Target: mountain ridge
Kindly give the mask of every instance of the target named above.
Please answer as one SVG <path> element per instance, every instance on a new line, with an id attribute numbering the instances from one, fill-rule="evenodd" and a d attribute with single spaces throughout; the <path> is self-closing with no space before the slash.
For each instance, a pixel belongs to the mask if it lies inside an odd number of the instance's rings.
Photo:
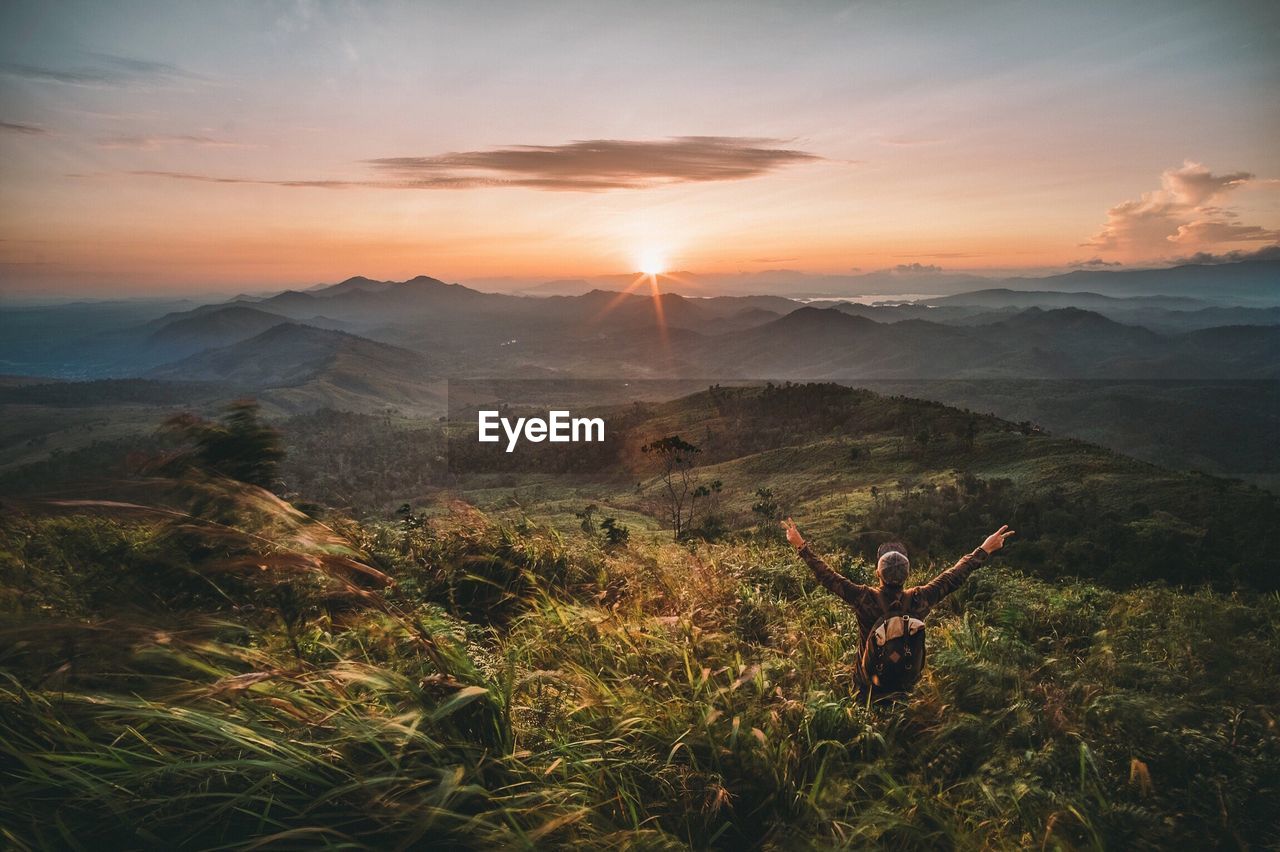
<path id="1" fill-rule="evenodd" d="M 443 396 L 442 380 L 432 372 L 428 359 L 417 353 L 346 332 L 284 322 L 244 341 L 199 353 L 148 372 L 150 378 L 218 382 L 256 393 L 264 400 L 287 413 L 296 413 L 325 407 L 356 412 L 385 411 L 389 406 L 429 416 L 442 412 Z"/>

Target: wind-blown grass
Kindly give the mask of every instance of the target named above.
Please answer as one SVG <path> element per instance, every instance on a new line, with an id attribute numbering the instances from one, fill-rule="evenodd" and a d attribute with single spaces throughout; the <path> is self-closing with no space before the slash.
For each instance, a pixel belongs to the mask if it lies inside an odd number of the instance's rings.
<path id="1" fill-rule="evenodd" d="M 1050 585 L 1000 565 L 985 568 L 929 618 L 930 669 L 909 702 L 867 708 L 849 690 L 858 637 L 851 611 L 814 584 L 792 554 L 775 544 L 648 545 L 606 552 L 587 538 L 499 522 L 462 507 L 421 527 L 333 522 L 322 528 L 290 514 L 288 546 L 227 542 L 228 530 L 263 530 L 261 518 L 227 523 L 206 556 L 177 563 L 166 595 L 132 602 L 107 592 L 164 580 L 173 529 L 150 520 L 20 516 L 0 523 L 0 572 L 7 626 L 0 653 L 0 835 L 15 848 L 763 848 L 1245 848 L 1275 844 L 1279 810 L 1280 597 L 1145 587 L 1115 592 L 1077 582 Z M 245 559 L 255 546 L 277 554 L 270 564 Z M 212 583 L 225 595 L 177 594 Z"/>

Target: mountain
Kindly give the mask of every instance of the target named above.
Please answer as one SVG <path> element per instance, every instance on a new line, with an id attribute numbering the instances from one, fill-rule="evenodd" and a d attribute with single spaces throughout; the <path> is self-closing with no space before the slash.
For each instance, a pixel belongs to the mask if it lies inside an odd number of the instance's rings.
<path id="1" fill-rule="evenodd" d="M 596 289 L 578 295 L 537 297 L 482 292 L 426 276 L 395 283 L 360 277 L 306 291 L 286 291 L 253 304 L 256 310 L 317 326 L 316 315 L 339 317 L 346 329 L 371 339 L 414 350 L 467 372 L 469 366 L 501 371 L 518 361 L 519 369 L 579 369 L 585 361 L 609 360 L 609 351 L 588 352 L 591 345 L 615 352 L 630 364 L 683 362 L 695 370 L 718 369 L 723 365 L 742 371 L 797 366 L 805 377 L 837 376 L 1008 375 L 1081 376 L 1094 369 L 1111 376 L 1205 375 L 1206 365 L 1188 365 L 1174 344 L 1163 345 L 1133 329 L 1139 325 L 1165 332 L 1197 329 L 1214 322 L 1275 324 L 1280 313 L 1262 309 L 1209 307 L 1206 299 L 1149 290 L 1139 296 L 1119 297 L 1106 288 L 1079 289 L 1083 282 L 1098 280 L 1164 282 L 1186 289 L 1191 275 L 1238 282 L 1259 269 L 1275 271 L 1276 262 L 1259 261 L 1161 270 L 1083 272 L 1036 281 L 1035 289 L 988 288 L 901 306 L 841 304 L 835 312 L 894 325 L 894 342 L 884 337 L 885 329 L 863 328 L 855 341 L 830 341 L 824 328 L 816 329 L 824 353 L 794 353 L 766 364 L 759 354 L 777 346 L 789 353 L 792 341 L 730 337 L 763 328 L 794 312 L 802 303 L 779 296 L 695 298 L 670 292 L 651 294 L 643 283 L 633 292 Z M 1039 323 L 1033 314 L 1014 322 L 1021 308 L 1044 312 L 1081 308 L 1129 327 L 1119 332 L 1105 324 L 1069 322 L 1070 313 Z M 873 279 L 881 284 L 938 281 L 937 272 L 910 271 Z M 1007 339 L 994 344 L 954 330 L 962 326 L 992 327 Z M 664 329 L 692 332 L 668 354 L 660 351 Z M 807 333 L 780 325 L 772 334 L 783 336 Z M 613 276 L 631 286 L 635 276 Z M 717 341 L 701 348 L 697 336 Z M 1049 289 L 1047 280 L 1069 286 Z"/>
<path id="2" fill-rule="evenodd" d="M 1167 335 L 1116 322 L 1094 312 L 1068 308 L 1045 311 L 1035 307 L 986 325 L 958 326 L 913 319 L 886 325 L 833 308 L 807 307 L 748 331 L 697 340 L 688 356 L 707 367 L 705 375 L 748 378 L 828 378 L 839 379 L 1023 377 L 1054 378 L 1272 378 L 1280 376 L 1280 327 L 1253 327 Z"/>
<path id="3" fill-rule="evenodd" d="M 234 382 L 284 412 L 324 406 L 375 412 L 389 405 L 428 416 L 438 411 L 440 396 L 425 376 L 458 378 L 735 379 L 967 382 L 918 395 L 997 409 L 1065 428 L 1154 459 L 1173 446 L 1181 463 L 1219 471 L 1252 471 L 1233 453 L 1190 447 L 1189 436 L 1210 439 L 1187 412 L 1205 411 L 1213 382 L 1280 378 L 1280 307 L 1206 305 L 1204 295 L 1164 294 L 1158 275 L 1191 275 L 1184 269 L 1072 274 L 1077 289 L 1040 283 L 1033 289 L 965 284 L 964 293 L 901 304 L 807 303 L 776 295 L 703 297 L 652 291 L 633 276 L 618 276 L 636 291 L 596 289 L 578 295 L 538 297 L 484 292 L 424 276 L 397 283 L 364 277 L 266 296 L 259 301 L 138 306 L 114 303 L 0 310 L 0 360 L 0 371 L 74 378 L 158 376 Z M 1001 401 L 999 388 L 1010 380 L 1124 381 L 1126 385 L 1087 409 L 1128 432 L 1100 431 L 1059 406 L 1040 407 Z M 1245 395 L 1243 405 L 1227 408 L 1238 427 L 1216 429 L 1239 447 L 1256 448 L 1253 431 L 1268 438 L 1275 433 L 1266 395 Z M 310 337 L 266 348 L 260 338 L 279 325 L 310 326 L 310 336 L 332 326 L 360 337 L 330 334 L 318 348 Z M 1252 263 L 1189 267 L 1195 274 L 1228 280 L 1276 264 Z M 1099 273 L 1109 282 L 1152 276 L 1149 290 L 1125 297 L 1102 285 Z M 1151 382 L 1177 379 L 1197 384 L 1176 394 L 1163 392 Z M 908 272 L 889 276 L 900 283 L 938 280 L 935 272 Z M 1079 409 L 1088 396 L 1074 385 L 1068 395 Z M 396 364 L 418 364 L 405 373 Z"/>
<path id="4" fill-rule="evenodd" d="M 338 317 L 357 330 L 365 331 L 382 326 L 435 322 L 445 325 L 464 314 L 470 319 L 480 319 L 495 313 L 512 313 L 513 308 L 525 300 L 515 296 L 485 293 L 456 284 L 448 284 L 428 276 L 418 276 L 403 282 L 374 282 L 368 279 L 349 279 L 333 287 L 311 292 L 291 290 L 263 300 L 255 307 L 303 321 L 316 314 Z"/>
<path id="5" fill-rule="evenodd" d="M 658 277 L 660 289 L 691 295 L 767 294 L 801 297 L 899 296 L 905 298 L 936 297 L 971 292 L 984 287 L 1020 291 L 1088 292 L 1109 297 L 1154 296 L 1185 297 L 1217 304 L 1280 305 L 1280 260 L 1246 260 L 1226 263 L 1187 263 L 1167 268 L 1083 270 L 1037 278 L 1022 276 L 1003 277 L 942 269 L 933 265 L 910 263 L 887 269 L 847 274 L 818 273 L 782 268 L 749 272 L 696 274 L 683 271 Z M 521 292 L 536 295 L 575 295 L 594 289 L 622 290 L 637 280 L 635 273 L 553 281 L 524 287 Z"/>
<path id="6" fill-rule="evenodd" d="M 948 271 L 909 263 L 897 268 L 849 275 L 809 273 L 787 269 L 776 269 L 719 278 L 717 282 L 725 292 L 748 294 L 772 294 L 799 297 L 908 296 L 915 297 L 921 294 L 950 293 L 973 289 L 991 279 L 969 273 Z"/>
<path id="7" fill-rule="evenodd" d="M 991 288 L 951 296 L 933 297 L 908 303 L 890 305 L 841 302 L 831 306 L 839 311 L 885 323 L 900 322 L 905 319 L 925 319 L 939 323 L 959 325 L 983 325 L 1005 320 L 1028 308 L 1049 309 L 1072 307 L 1089 310 L 1126 325 L 1141 326 L 1157 332 L 1178 332 L 1230 325 L 1280 325 L 1280 307 L 1233 307 L 1214 306 L 1201 299 L 1157 295 L 1149 296 L 1115 297 L 1084 291 L 1077 293 L 1057 291 L 1022 291 L 1003 288 Z"/>
<path id="8" fill-rule="evenodd" d="M 524 295 L 537 296 L 578 296 L 598 288 L 596 285 L 585 279 L 558 279 L 522 288 L 519 292 Z"/>
<path id="9" fill-rule="evenodd" d="M 242 305 L 231 305 L 208 311 L 191 312 L 163 323 L 146 340 L 151 349 L 165 353 L 171 359 L 181 358 L 205 349 L 223 347 L 257 335 L 274 326 L 289 321 L 285 316 Z"/>
<path id="10" fill-rule="evenodd" d="M 168 314 L 143 326 L 143 360 L 153 366 L 169 362 L 204 350 L 223 347 L 252 337 L 274 326 L 292 321 L 290 317 L 241 303 L 206 305 L 189 311 Z M 304 318 L 305 325 L 332 330 L 348 330 L 349 324 L 329 317 L 314 315 Z"/>
<path id="11" fill-rule="evenodd" d="M 826 274 L 781 268 L 750 272 L 702 274 L 685 271 L 674 271 L 658 275 L 655 283 L 663 292 L 679 292 L 686 296 L 707 297 L 734 295 L 768 295 L 798 297 L 815 297 L 884 295 L 917 296 L 921 294 L 952 293 L 971 289 L 992 279 L 968 273 L 947 271 L 925 266 L 908 264 L 897 268 L 857 274 Z M 637 272 L 551 281 L 520 288 L 519 292 L 534 295 L 575 295 L 595 289 L 623 290 L 646 278 Z"/>
<path id="12" fill-rule="evenodd" d="M 1136 311 L 1128 314 L 1131 323 L 1143 325 L 1154 330 L 1196 330 L 1227 326 L 1262 325 L 1280 325 L 1280 306 L 1263 308 L 1231 307 L 1213 307 L 1187 311 Z"/>
<path id="13" fill-rule="evenodd" d="M 931 300 L 929 304 L 919 303 L 911 303 L 895 305 L 868 305 L 860 303 L 840 302 L 830 305 L 830 309 L 853 316 L 863 317 L 882 323 L 895 323 L 910 319 L 921 319 L 942 323 L 958 323 L 983 313 L 987 309 L 971 306 L 936 305 Z"/>
<path id="14" fill-rule="evenodd" d="M 908 264 L 892 269 L 849 275 L 827 275 L 780 269 L 743 274 L 699 276 L 703 292 L 738 293 L 767 293 L 796 296 L 943 295 L 971 292 L 984 287 L 1024 291 L 1089 292 L 1110 297 L 1136 297 L 1151 296 L 1186 297 L 1220 305 L 1231 304 L 1262 307 L 1280 305 L 1280 260 L 1248 260 L 1215 264 L 1189 263 L 1167 268 L 1124 270 L 1082 270 L 1036 278 L 1020 276 L 999 278 L 946 270 L 918 264 Z"/>
<path id="15" fill-rule="evenodd" d="M 381 412 L 392 408 L 426 417 L 443 411 L 443 383 L 432 375 L 428 361 L 419 354 L 343 332 L 284 322 L 237 344 L 199 353 L 149 372 L 150 378 L 219 382 L 254 394 L 277 410 L 290 414 L 322 408 L 360 412 Z"/>
<path id="16" fill-rule="evenodd" d="M 1249 260 L 1223 264 L 1187 264 L 1164 269 L 1079 271 L 1041 278 L 1010 278 L 1003 281 L 1006 286 L 1019 290 L 1076 291 L 1093 291 L 1112 296 L 1184 296 L 1219 304 L 1264 307 L 1280 305 L 1280 260 Z"/>
<path id="17" fill-rule="evenodd" d="M 1100 339 L 1115 340 L 1129 344 L 1150 344 L 1162 338 L 1154 331 L 1108 319 L 1096 311 L 1088 311 L 1075 307 L 1055 308 L 1049 311 L 1033 306 L 992 327 L 1002 335 L 1002 340 L 1024 340 L 1029 343 L 1045 340 L 1043 335 L 1078 335 L 1095 345 Z"/>
<path id="18" fill-rule="evenodd" d="M 590 497 L 604 511 L 652 512 L 663 490 L 653 461 L 641 448 L 658 438 L 678 433 L 699 447 L 695 474 L 702 482 L 719 481 L 724 487 L 713 512 L 751 524 L 760 487 L 769 487 L 787 512 L 806 519 L 807 532 L 833 543 L 844 532 L 853 551 L 885 540 L 883 533 L 863 538 L 867 530 L 895 530 L 918 555 L 958 513 L 972 513 L 968 525 L 995 507 L 978 505 L 1003 491 L 1008 507 L 997 510 L 1016 523 L 1023 542 L 1042 539 L 1048 575 L 1081 574 L 1126 584 L 1156 580 L 1201 582 L 1221 571 L 1267 589 L 1280 585 L 1272 570 L 1254 568 L 1246 554 L 1258 551 L 1275 563 L 1280 530 L 1274 523 L 1279 498 L 1240 483 L 1162 469 L 1086 443 L 1046 433 L 1036 427 L 931 402 L 831 384 L 777 383 L 750 387 L 715 386 L 690 396 L 659 402 L 633 402 L 589 409 L 611 425 L 605 443 L 577 446 L 572 453 L 548 444 L 523 446 L 513 455 L 498 447 L 462 440 L 453 445 L 450 472 L 462 476 L 492 472 L 593 476 L 602 483 Z M 1071 555 L 1069 540 L 1105 543 L 1106 557 L 1082 559 Z M 891 527 L 870 522 L 889 501 L 898 505 Z M 473 424 L 467 408 L 451 419 L 452 427 L 467 435 Z M 552 392 L 515 413 L 561 405 Z M 964 541 L 950 541 L 935 554 L 962 552 Z M 1183 540 L 1191 550 L 1165 550 L 1164 541 Z M 838 320 L 812 316 L 800 320 L 808 327 Z M 955 470 L 974 480 L 965 485 Z"/>
<path id="19" fill-rule="evenodd" d="M 1068 292 L 1045 290 L 1022 291 L 1005 288 L 991 288 L 948 296 L 919 300 L 918 304 L 958 306 L 972 306 L 990 308 L 1023 308 L 1030 307 L 1049 308 L 1072 307 L 1099 310 L 1137 308 L 1162 308 L 1168 310 L 1190 311 L 1211 307 L 1210 303 L 1200 299 L 1159 295 L 1122 297 L 1110 296 L 1086 291 Z"/>
<path id="20" fill-rule="evenodd" d="M 330 297 L 342 295 L 354 292 L 379 292 L 395 286 L 395 282 L 383 281 L 377 281 L 361 276 L 354 276 L 336 284 L 330 285 L 318 285 L 308 288 L 306 292 L 319 297 Z"/>
<path id="21" fill-rule="evenodd" d="M 137 375 L 139 368 L 138 349 L 144 345 L 150 324 L 167 314 L 192 309 L 190 300 L 122 300 L 51 305 L 0 305 L 0 372 L 74 379 Z M 144 366 L 154 366 L 154 360 Z"/>
<path id="22" fill-rule="evenodd" d="M 781 314 L 763 308 L 749 307 L 730 315 L 714 318 L 703 324 L 701 331 L 708 334 L 718 334 L 744 330 L 756 327 L 780 318 Z"/>

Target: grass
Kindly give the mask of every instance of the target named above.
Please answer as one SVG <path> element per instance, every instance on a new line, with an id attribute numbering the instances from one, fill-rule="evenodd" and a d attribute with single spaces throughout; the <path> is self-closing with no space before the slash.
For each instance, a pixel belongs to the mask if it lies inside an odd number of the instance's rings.
<path id="1" fill-rule="evenodd" d="M 1143 587 L 1116 591 L 1078 582 L 1046 583 L 1019 572 L 1016 557 L 984 569 L 930 617 L 928 675 L 908 702 L 867 708 L 849 690 L 858 637 L 851 611 L 815 585 L 795 557 L 772 539 L 686 546 L 643 541 L 612 552 L 579 533 L 562 533 L 522 519 L 496 520 L 460 503 L 424 522 L 392 524 L 275 516 L 264 497 L 199 559 L 185 538 L 177 560 L 172 526 L 153 519 L 15 516 L 0 524 L 6 638 L 0 645 L 0 836 L 13 848 L 785 848 L 1001 849 L 1252 848 L 1280 843 L 1273 816 L 1280 811 L 1280 685 L 1268 674 L 1280 669 L 1280 596 Z M 343 559 L 357 558 L 376 570 L 354 585 Z M 860 578 L 868 566 L 833 555 Z M 255 548 L 268 568 L 241 557 Z M 137 588 L 166 590 L 141 599 Z"/>
<path id="2" fill-rule="evenodd" d="M 365 518 L 303 502 L 307 513 L 263 490 L 188 471 L 180 482 L 137 478 L 102 485 L 118 502 L 37 503 L 9 500 L 0 516 L 0 839 L 13 849 L 78 848 L 1098 849 L 1257 848 L 1280 845 L 1274 815 L 1280 812 L 1280 595 L 1274 594 L 1274 499 L 1223 480 L 1172 473 L 989 419 L 966 441 L 963 412 L 824 386 L 704 394 L 655 406 L 620 446 L 618 466 L 591 478 L 538 473 L 480 474 L 433 486 L 434 433 L 375 428 L 374 418 L 332 414 L 290 421 L 295 461 L 284 473 L 302 498 L 377 513 Z M 920 572 L 971 547 L 973 534 L 1016 519 L 1019 541 L 930 615 L 927 676 L 907 702 L 869 708 L 851 690 L 858 635 L 852 611 L 823 590 L 750 504 L 764 485 L 841 569 L 866 582 L 871 571 L 861 557 L 890 529 L 909 543 Z M 724 481 L 720 541 L 669 542 L 632 445 L 653 429 L 708 436 L 699 477 Z M 588 503 L 632 528 L 629 546 L 610 548 L 575 517 Z"/>

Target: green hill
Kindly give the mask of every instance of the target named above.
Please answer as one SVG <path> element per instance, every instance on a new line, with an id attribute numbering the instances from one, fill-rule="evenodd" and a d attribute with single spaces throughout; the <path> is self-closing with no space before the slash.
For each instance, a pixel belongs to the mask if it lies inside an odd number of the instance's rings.
<path id="1" fill-rule="evenodd" d="M 1083 442 L 1046 435 L 1031 423 L 1018 424 L 936 403 L 828 384 L 721 387 L 670 402 L 602 409 L 608 428 L 604 445 L 525 445 L 509 456 L 499 447 L 474 443 L 474 419 L 463 416 L 449 445 L 450 465 L 465 496 L 492 510 L 508 504 L 513 488 L 492 487 L 513 469 L 543 480 L 539 498 L 525 487 L 521 510 L 557 509 L 567 528 L 574 523 L 571 512 L 588 503 L 660 517 L 664 499 L 653 461 L 639 451 L 645 443 L 676 433 L 699 447 L 693 477 L 704 486 L 719 480 L 722 488 L 701 512 L 711 512 L 712 528 L 742 529 L 762 520 L 751 511 L 759 488 L 770 488 L 778 507 L 827 541 L 866 549 L 876 530 L 894 531 L 924 559 L 946 560 L 969 547 L 966 530 L 1008 520 L 1018 527 L 1025 568 L 1046 577 L 1076 575 L 1121 586 L 1151 580 L 1276 588 L 1280 572 L 1280 501 L 1271 493 L 1235 481 L 1163 469 Z"/>
<path id="2" fill-rule="evenodd" d="M 280 472 L 297 506 L 257 487 L 212 476 L 226 459 L 263 451 L 271 430 L 201 428 L 203 453 L 144 478 L 102 483 L 90 494 L 4 500 L 0 523 L 0 835 L 14 848 L 289 848 L 897 849 L 1266 848 L 1280 841 L 1272 815 L 1280 810 L 1279 684 L 1259 673 L 1280 668 L 1280 601 L 1274 589 L 1276 497 L 1223 479 L 1174 473 L 1018 424 L 925 402 L 828 384 L 727 388 L 609 410 L 612 437 L 583 462 L 541 444 L 516 473 L 486 471 L 486 457 L 439 459 L 439 432 L 396 430 L 389 418 L 327 412 L 290 418 L 284 440 L 296 455 Z M 929 616 L 929 668 L 910 700 L 884 707 L 861 704 L 850 687 L 858 636 L 853 611 L 816 584 L 775 528 L 779 513 L 792 513 L 828 561 L 859 581 L 871 580 L 867 551 L 891 535 L 907 541 L 919 577 L 965 553 L 1003 521 L 1015 524 L 1017 538 Z M 708 489 L 681 542 L 658 529 L 664 512 L 647 444 L 677 433 L 701 446 L 691 477 Z M 349 512 L 311 503 L 311 486 L 353 501 Z M 377 511 L 390 497 L 418 495 L 396 512 Z M 254 475 L 275 480 L 261 454 Z"/>
<path id="3" fill-rule="evenodd" d="M 1273 845 L 1280 790 L 1275 678 L 1251 676 L 1280 667 L 1277 598 L 1141 587 L 1119 592 L 1080 582 L 1043 583 L 1020 573 L 1015 552 L 982 571 L 929 618 L 930 668 L 908 703 L 864 707 L 849 689 L 858 633 L 850 610 L 815 584 L 793 556 L 777 543 L 602 546 L 597 536 L 561 535 L 528 523 L 502 524 L 461 506 L 430 520 L 319 525 L 244 489 L 223 496 L 216 529 L 198 514 L 177 525 L 152 518 L 41 517 L 10 512 L 0 517 L 0 582 L 7 642 L 0 664 L 0 833 L 17 848 L 217 847 L 717 849 L 865 848 L 910 849 L 1250 848 Z M 854 558 L 845 569 L 866 579 L 868 566 Z"/>
<path id="4" fill-rule="evenodd" d="M 426 416 L 443 408 L 443 381 L 437 378 L 427 359 L 416 353 L 340 331 L 283 322 L 245 340 L 224 347 L 203 351 L 149 372 L 154 378 L 216 382 L 258 395 L 277 412 L 292 413 L 328 408 L 352 411 L 378 412 L 392 408 Z"/>

